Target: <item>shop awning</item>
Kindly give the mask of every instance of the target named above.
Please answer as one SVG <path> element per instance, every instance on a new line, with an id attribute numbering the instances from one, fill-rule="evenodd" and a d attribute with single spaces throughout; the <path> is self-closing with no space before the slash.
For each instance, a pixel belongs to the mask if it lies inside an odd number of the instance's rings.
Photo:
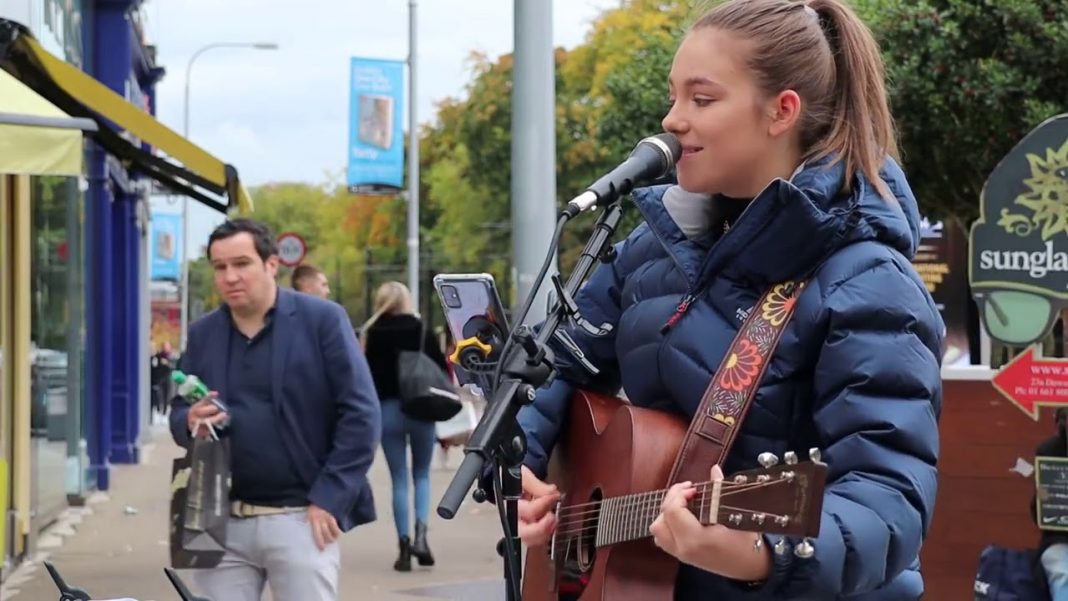
<path id="1" fill-rule="evenodd" d="M 0 66 L 70 116 L 92 119 L 100 126 L 91 136 L 109 152 L 131 167 L 146 174 L 177 193 L 187 195 L 223 212 L 236 208 L 243 213 L 252 211 L 252 200 L 238 178 L 236 169 L 189 141 L 87 74 L 44 50 L 25 28 L 13 22 L 0 19 Z M 152 147 L 154 152 L 144 150 L 144 144 Z"/>
<path id="2" fill-rule="evenodd" d="M 78 176 L 83 173 L 83 131 L 95 131 L 98 127 L 93 120 L 72 118 L 47 100 L 4 71 L 0 70 L 0 173 L 39 175 L 55 175 Z"/>

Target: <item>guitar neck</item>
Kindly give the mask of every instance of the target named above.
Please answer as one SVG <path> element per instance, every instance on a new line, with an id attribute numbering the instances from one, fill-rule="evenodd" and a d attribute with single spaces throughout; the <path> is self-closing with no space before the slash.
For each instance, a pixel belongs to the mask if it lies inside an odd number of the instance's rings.
<path id="1" fill-rule="evenodd" d="M 648 529 L 659 515 L 667 490 L 658 490 L 615 497 L 603 500 L 598 518 L 597 534 L 595 543 L 597 548 L 651 537 Z M 696 483 L 697 493 L 688 505 L 688 509 L 704 525 L 714 524 L 719 513 L 722 485 L 723 481 Z"/>

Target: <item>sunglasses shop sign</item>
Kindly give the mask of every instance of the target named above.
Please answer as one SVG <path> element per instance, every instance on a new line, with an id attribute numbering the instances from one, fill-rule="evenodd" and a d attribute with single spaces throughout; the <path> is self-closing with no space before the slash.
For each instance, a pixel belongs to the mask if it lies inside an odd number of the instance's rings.
<path id="1" fill-rule="evenodd" d="M 971 228 L 969 248 L 969 281 L 978 306 L 982 323 L 993 339 L 1012 346 L 1027 346 L 1047 336 L 1061 311 L 1068 308 L 1068 115 L 1059 115 L 1039 125 L 1005 156 L 986 181 L 981 200 L 981 217 Z"/>

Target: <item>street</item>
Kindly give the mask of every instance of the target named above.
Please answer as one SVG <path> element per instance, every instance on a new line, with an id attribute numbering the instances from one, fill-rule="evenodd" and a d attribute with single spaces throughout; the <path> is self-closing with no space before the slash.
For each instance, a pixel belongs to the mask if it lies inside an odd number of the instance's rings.
<path id="1" fill-rule="evenodd" d="M 112 467 L 112 497 L 101 495 L 90 499 L 89 510 L 73 509 L 42 537 L 40 553 L 15 571 L 0 590 L 0 601 L 44 601 L 60 597 L 41 561 L 51 561 L 70 586 L 84 589 L 96 599 L 132 597 L 140 601 L 163 601 L 180 599 L 162 571 L 168 564 L 167 535 L 170 465 L 183 451 L 174 444 L 166 430 L 156 426 L 140 465 Z M 397 554 L 397 541 L 392 522 L 390 482 L 383 455 L 379 452 L 371 472 L 378 518 L 375 522 L 342 535 L 340 594 L 341 600 L 411 601 L 433 599 L 464 601 L 503 599 L 503 565 L 494 548 L 500 536 L 500 523 L 493 505 L 477 504 L 468 497 L 455 520 L 444 520 L 436 515 L 436 506 L 462 456 L 462 449 L 452 448 L 445 466 L 437 452 L 432 467 L 432 495 L 429 541 L 438 565 L 426 569 L 413 564 L 412 573 L 397 573 L 391 568 Z M 187 584 L 192 585 L 191 572 L 180 572 Z"/>

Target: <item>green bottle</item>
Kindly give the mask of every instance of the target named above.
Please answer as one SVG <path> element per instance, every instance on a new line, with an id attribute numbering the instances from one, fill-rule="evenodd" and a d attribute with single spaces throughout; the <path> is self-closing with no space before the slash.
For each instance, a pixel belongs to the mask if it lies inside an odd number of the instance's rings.
<path id="1" fill-rule="evenodd" d="M 207 386 L 194 375 L 188 375 L 179 370 L 173 370 L 171 377 L 172 381 L 178 385 L 177 393 L 183 397 L 191 404 L 207 397 L 210 391 Z"/>

